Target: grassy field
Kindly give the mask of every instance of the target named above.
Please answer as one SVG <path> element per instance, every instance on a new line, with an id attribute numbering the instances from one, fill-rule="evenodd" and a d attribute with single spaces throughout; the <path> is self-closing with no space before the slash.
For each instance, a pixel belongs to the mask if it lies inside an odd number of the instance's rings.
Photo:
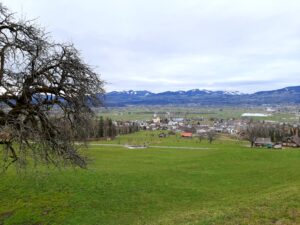
<path id="1" fill-rule="evenodd" d="M 279 225 L 300 224 L 300 150 L 281 150 L 253 149 L 246 147 L 247 143 L 224 138 L 218 140 L 211 145 L 204 141 L 200 142 L 196 140 L 185 140 L 175 136 L 160 140 L 155 132 L 140 132 L 140 133 L 124 136 L 109 142 L 100 142 L 107 144 L 144 143 L 162 146 L 162 148 L 150 148 L 142 150 L 131 150 L 116 146 L 100 146 L 92 145 L 85 153 L 89 158 L 89 166 L 87 170 L 65 168 L 61 170 L 50 168 L 45 173 L 45 168 L 39 168 L 38 172 L 29 167 L 26 172 L 16 175 L 15 169 L 11 168 L 7 173 L 1 175 L 0 190 L 0 224 L 75 224 L 95 224 L 111 225 L 115 224 L 142 225 L 159 224 L 163 225 L 220 224 L 274 224 Z M 163 146 L 202 147 L 209 148 L 204 150 L 172 149 Z"/>

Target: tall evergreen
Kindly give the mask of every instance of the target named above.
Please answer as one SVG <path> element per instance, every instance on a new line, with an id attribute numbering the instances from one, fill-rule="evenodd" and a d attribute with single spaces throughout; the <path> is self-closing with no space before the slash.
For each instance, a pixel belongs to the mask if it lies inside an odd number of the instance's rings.
<path id="1" fill-rule="evenodd" d="M 99 120 L 98 135 L 98 137 L 104 137 L 104 120 L 102 116 L 101 116 Z"/>
<path id="2" fill-rule="evenodd" d="M 113 137 L 113 124 L 111 119 L 107 119 L 108 129 L 108 137 Z"/>

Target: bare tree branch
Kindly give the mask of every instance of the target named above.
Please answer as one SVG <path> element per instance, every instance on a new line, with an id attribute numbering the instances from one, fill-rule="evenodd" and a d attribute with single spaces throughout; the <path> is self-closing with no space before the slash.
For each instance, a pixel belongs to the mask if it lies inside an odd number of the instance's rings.
<path id="1" fill-rule="evenodd" d="M 77 49 L 71 44 L 55 43 L 48 38 L 44 30 L 35 25 L 30 21 L 17 21 L 9 11 L 0 3 L 0 107 L 0 133 L 9 135 L 10 139 L 3 141 L 12 157 L 12 162 L 18 162 L 25 161 L 26 152 L 30 151 L 35 158 L 44 162 L 57 164 L 62 163 L 69 163 L 85 167 L 85 160 L 78 154 L 74 141 L 82 131 L 83 126 L 92 113 L 90 105 L 100 105 L 98 94 L 104 94 L 103 82 L 90 66 L 83 62 Z M 59 118 L 53 118 L 50 112 L 55 109 L 62 112 Z M 12 142 L 18 142 L 18 147 L 13 148 Z"/>

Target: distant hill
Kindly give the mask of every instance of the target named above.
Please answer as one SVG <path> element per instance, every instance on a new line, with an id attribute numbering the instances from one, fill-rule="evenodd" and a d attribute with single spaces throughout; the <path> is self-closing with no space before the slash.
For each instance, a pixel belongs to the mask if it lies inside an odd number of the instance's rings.
<path id="1" fill-rule="evenodd" d="M 185 105 L 189 104 L 204 105 L 251 105 L 274 104 L 300 104 L 300 86 L 296 86 L 270 91 L 263 91 L 252 94 L 245 94 L 237 92 L 217 91 L 202 90 L 196 89 L 185 91 L 169 91 L 158 93 L 154 93 L 147 91 L 132 91 L 134 90 L 117 92 L 117 91 L 107 93 L 104 97 L 103 101 L 105 106 L 116 106 L 139 105 L 165 105 L 169 104 L 176 105 Z"/>

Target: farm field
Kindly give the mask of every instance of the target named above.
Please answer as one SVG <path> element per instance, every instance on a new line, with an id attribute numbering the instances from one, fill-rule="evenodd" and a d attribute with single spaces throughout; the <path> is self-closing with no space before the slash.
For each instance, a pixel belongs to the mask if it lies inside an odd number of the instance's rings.
<path id="1" fill-rule="evenodd" d="M 196 139 L 183 139 L 178 136 L 172 136 L 165 138 L 157 138 L 158 132 L 141 132 L 120 137 L 112 141 L 92 142 L 88 150 L 84 151 L 89 161 L 88 169 L 61 168 L 43 167 L 33 168 L 29 166 L 26 171 L 17 172 L 12 166 L 6 173 L 0 175 L 0 224 L 10 225 L 41 224 L 60 224 L 147 225 L 174 225 L 251 224 L 255 225 L 260 224 L 293 225 L 300 224 L 300 150 L 292 149 L 277 150 L 259 149 L 250 149 L 245 142 L 223 137 L 210 144 Z M 96 144 L 110 144 L 114 145 L 133 144 L 141 145 L 145 144 L 152 146 L 161 146 L 157 148 L 138 149 L 127 149 L 121 146 L 101 146 Z"/>
<path id="2" fill-rule="evenodd" d="M 158 116 L 165 117 L 167 112 L 171 113 L 172 117 L 192 118 L 197 119 L 208 119 L 212 118 L 219 119 L 229 119 L 231 118 L 240 119 L 243 113 L 259 113 L 268 114 L 265 107 L 212 107 L 206 107 L 208 106 L 200 107 L 190 107 L 168 106 L 170 107 L 162 106 L 148 106 L 150 107 L 142 106 L 130 106 L 132 107 L 112 108 L 100 109 L 99 115 L 106 117 L 112 118 L 114 120 L 124 120 L 122 121 L 131 120 L 152 120 L 154 113 Z M 259 120 L 266 120 L 291 123 L 295 122 L 299 122 L 299 111 L 293 113 L 291 109 L 280 112 L 271 113 L 273 114 L 268 117 L 255 117 L 252 119 Z"/>

